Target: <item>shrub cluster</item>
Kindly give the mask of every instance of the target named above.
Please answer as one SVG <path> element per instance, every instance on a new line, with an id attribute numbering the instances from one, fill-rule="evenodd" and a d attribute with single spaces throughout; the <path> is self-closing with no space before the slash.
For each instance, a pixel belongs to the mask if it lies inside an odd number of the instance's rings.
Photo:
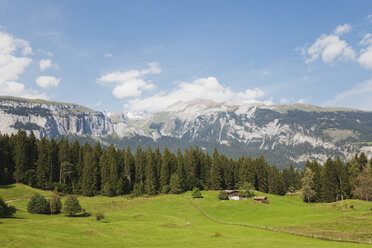
<path id="1" fill-rule="evenodd" d="M 225 191 L 220 191 L 218 197 L 219 200 L 228 200 L 228 193 Z"/>
<path id="2" fill-rule="evenodd" d="M 12 206 L 8 206 L 2 198 L 0 196 L 0 217 L 11 217 L 15 212 L 16 214 L 16 208 Z"/>

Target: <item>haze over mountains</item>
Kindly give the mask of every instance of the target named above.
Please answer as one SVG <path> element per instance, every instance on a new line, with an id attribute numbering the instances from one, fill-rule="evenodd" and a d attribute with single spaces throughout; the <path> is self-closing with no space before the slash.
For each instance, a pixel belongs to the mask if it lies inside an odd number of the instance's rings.
<path id="1" fill-rule="evenodd" d="M 18 129 L 33 131 L 37 137 L 77 139 L 82 142 L 92 142 L 99 141 L 104 145 L 112 144 L 122 148 L 130 145 L 133 149 L 140 145 L 144 147 L 150 146 L 163 148 L 167 145 L 172 151 L 176 151 L 178 147 L 185 149 L 191 146 L 198 146 L 205 151 L 212 152 L 215 146 L 220 152 L 236 159 L 242 155 L 255 156 L 264 155 L 268 162 L 282 168 L 286 167 L 291 163 L 300 167 L 307 160 L 317 159 L 322 162 L 329 156 L 347 159 L 356 153 L 365 152 L 368 156 L 372 155 L 372 123 L 372 112 L 341 108 L 323 108 L 311 105 L 298 104 L 287 105 L 240 104 L 228 103 L 222 104 L 207 100 L 197 100 L 186 102 L 181 101 L 168 107 L 165 111 L 139 116 L 120 113 L 107 113 L 93 110 L 79 105 L 73 104 L 9 97 L 0 97 L 0 133 L 5 134 L 16 133 Z"/>

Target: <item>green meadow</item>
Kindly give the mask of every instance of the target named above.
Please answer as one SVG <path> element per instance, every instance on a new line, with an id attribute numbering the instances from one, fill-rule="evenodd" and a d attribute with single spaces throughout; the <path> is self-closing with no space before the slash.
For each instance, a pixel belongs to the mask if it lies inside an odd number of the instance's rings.
<path id="1" fill-rule="evenodd" d="M 279 196 L 267 195 L 269 200 L 270 204 L 264 204 L 255 202 L 251 199 L 239 201 L 221 201 L 217 199 L 218 192 L 202 192 L 204 198 L 195 200 L 202 210 L 209 215 L 221 221 L 238 223 L 245 223 L 259 226 L 274 227 L 280 230 L 275 232 L 252 227 L 217 223 L 201 213 L 190 200 L 179 195 L 161 195 L 153 197 L 142 197 L 131 199 L 124 197 L 79 197 L 80 204 L 92 215 L 88 217 L 66 217 L 62 214 L 52 215 L 34 215 L 27 212 L 28 197 L 32 196 L 36 191 L 47 196 L 52 192 L 33 189 L 26 186 L 18 184 L 0 187 L 0 194 L 6 200 L 21 199 L 8 203 L 19 209 L 14 217 L 0 219 L 0 247 L 145 247 L 278 247 L 372 247 L 368 244 L 330 241 L 285 233 L 295 230 L 302 233 L 336 233 L 342 234 L 349 233 L 367 242 L 372 233 L 372 203 L 353 200 L 327 204 L 307 204 L 295 196 Z M 104 213 L 105 219 L 96 222 L 95 213 L 100 211 Z M 349 209 L 352 204 L 354 209 Z"/>

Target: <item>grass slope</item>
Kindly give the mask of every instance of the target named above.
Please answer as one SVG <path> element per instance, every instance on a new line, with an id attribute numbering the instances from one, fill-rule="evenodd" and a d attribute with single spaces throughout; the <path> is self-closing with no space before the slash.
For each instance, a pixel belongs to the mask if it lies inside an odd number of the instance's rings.
<path id="1" fill-rule="evenodd" d="M 49 196 L 53 194 L 49 191 L 45 191 L 33 188 L 30 187 L 22 184 L 13 184 L 11 185 L 0 185 L 0 196 L 2 196 L 5 201 L 10 201 L 15 199 L 28 198 L 32 197 L 35 193 L 38 193 L 45 196 Z"/>
<path id="2" fill-rule="evenodd" d="M 127 199 L 123 197 L 97 197 L 89 198 L 83 197 L 79 198 L 81 205 L 93 216 L 69 218 L 61 214 L 52 216 L 42 215 L 32 215 L 26 212 L 27 200 L 14 201 L 10 203 L 20 209 L 14 218 L 0 219 L 0 241 L 1 247 L 131 247 L 256 247 L 351 247 L 371 247 L 368 245 L 327 241 L 262 230 L 247 227 L 224 225 L 214 222 L 204 216 L 187 200 L 178 195 L 164 195 L 146 198 Z M 5 190 L 5 194 L 11 197 L 18 194 L 21 198 L 27 197 L 32 189 L 24 190 L 28 186 L 15 185 Z M 213 200 L 216 192 L 203 192 L 205 198 L 198 201 L 206 208 L 209 203 L 213 205 L 222 203 L 217 200 Z M 106 217 L 103 221 L 97 222 L 93 214 L 98 211 L 103 211 Z M 229 202 L 231 213 L 243 206 L 234 206 L 233 202 Z M 254 215 L 249 211 L 250 206 L 243 215 Z M 11 193 L 15 190 L 19 193 Z M 242 202 L 235 202 L 236 205 Z"/>
<path id="3" fill-rule="evenodd" d="M 210 192 L 203 192 L 204 199 L 195 199 L 200 208 L 208 214 L 220 220 L 230 222 L 246 223 L 271 227 L 276 227 L 280 230 L 287 232 L 317 236 L 336 240 L 340 239 L 345 240 L 351 240 L 369 242 L 372 237 L 372 203 L 358 200 L 346 200 L 335 203 L 313 203 L 309 204 L 302 201 L 299 197 L 293 196 L 278 196 L 257 192 L 257 195 L 264 196 L 268 196 L 269 204 L 264 204 L 256 202 L 252 199 L 237 201 L 218 201 L 218 192 L 208 191 Z M 353 205 L 353 210 L 349 207 Z M 192 194 L 188 193 L 189 197 Z"/>

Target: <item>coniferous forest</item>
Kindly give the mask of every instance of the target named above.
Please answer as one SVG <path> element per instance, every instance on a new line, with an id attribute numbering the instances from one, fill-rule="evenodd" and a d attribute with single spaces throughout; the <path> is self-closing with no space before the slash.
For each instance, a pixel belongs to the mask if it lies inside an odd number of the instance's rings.
<path id="1" fill-rule="evenodd" d="M 323 165 L 316 161 L 307 161 L 304 170 L 295 169 L 292 165 L 281 171 L 266 162 L 264 157 L 252 158 L 243 156 L 237 160 L 230 159 L 216 150 L 211 154 L 206 153 L 197 147 L 191 147 L 183 152 L 179 149 L 175 155 L 166 148 L 162 151 L 155 149 L 138 147 L 133 154 L 130 147 L 124 150 L 118 149 L 111 145 L 104 149 L 98 141 L 93 147 L 88 143 L 82 145 L 77 141 L 70 143 L 63 138 L 59 141 L 43 139 L 37 140 L 32 132 L 29 136 L 25 131 L 20 130 L 16 135 L 0 135 L 0 184 L 22 183 L 37 188 L 51 190 L 56 190 L 65 194 L 81 194 L 85 196 L 105 195 L 110 196 L 129 194 L 139 196 L 144 194 L 153 195 L 161 193 L 179 193 L 196 188 L 208 190 L 233 189 L 239 189 L 248 185 L 254 190 L 283 196 L 288 190 L 302 190 L 305 201 L 314 202 L 331 202 L 344 199 L 354 198 L 371 200 L 372 184 L 371 163 L 363 153 L 354 157 L 346 163 L 338 159 L 328 159 Z"/>

